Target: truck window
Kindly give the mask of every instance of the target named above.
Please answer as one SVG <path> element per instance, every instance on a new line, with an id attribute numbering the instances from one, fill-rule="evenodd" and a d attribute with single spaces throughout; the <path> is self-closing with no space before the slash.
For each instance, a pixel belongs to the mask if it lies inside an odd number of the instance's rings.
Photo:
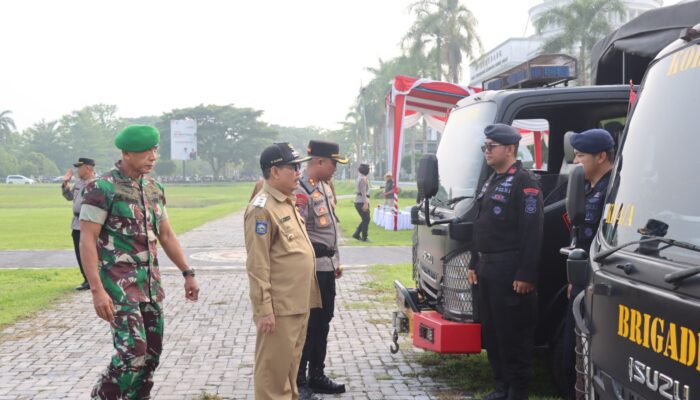
<path id="1" fill-rule="evenodd" d="M 608 244 L 612 246 L 656 235 L 700 245 L 700 164 L 700 126 L 697 115 L 697 106 L 700 102 L 700 45 L 689 45 L 688 47 L 660 60 L 649 71 L 624 140 L 623 150 L 616 166 L 617 171 L 607 203 L 603 223 L 603 235 Z M 629 250 L 649 256 L 676 261 L 681 265 L 700 265 L 700 254 L 677 247 L 668 247 L 661 243 L 653 242 L 633 247 Z"/>
<path id="2" fill-rule="evenodd" d="M 485 127 L 494 121 L 496 110 L 496 104 L 492 102 L 484 102 L 470 105 L 453 111 L 450 115 L 450 121 L 447 125 L 440 144 L 437 154 L 440 179 L 440 188 L 435 198 L 439 203 L 446 204 L 449 200 L 459 197 L 471 197 L 475 196 L 483 162 L 483 156 L 481 152 L 481 146 L 485 140 L 483 132 Z"/>
<path id="3" fill-rule="evenodd" d="M 512 126 L 516 127 L 520 132 L 522 136 L 519 148 L 518 158 L 526 169 L 547 170 L 548 163 L 549 123 L 546 119 L 538 118 L 540 119 L 517 119 L 513 121 Z"/>

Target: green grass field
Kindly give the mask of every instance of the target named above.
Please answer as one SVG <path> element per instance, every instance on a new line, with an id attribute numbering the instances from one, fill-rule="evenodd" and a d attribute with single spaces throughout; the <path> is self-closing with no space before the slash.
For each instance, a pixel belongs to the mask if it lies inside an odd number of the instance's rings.
<path id="1" fill-rule="evenodd" d="M 62 197 L 58 185 L 0 185 L 0 246 L 0 250 L 27 249 L 64 249 L 72 247 L 70 235 L 71 203 Z M 206 222 L 243 209 L 247 203 L 253 187 L 253 183 L 225 183 L 206 185 L 166 185 L 167 206 L 171 222 L 177 233 L 181 233 L 201 225 Z"/>
<path id="2" fill-rule="evenodd" d="M 30 315 L 37 311 L 45 308 L 71 291 L 82 279 L 77 268 L 69 269 L 35 269 L 13 270 L 0 270 L 0 327 L 13 322 L 19 318 Z"/>
<path id="3" fill-rule="evenodd" d="M 361 246 L 410 246 L 413 230 L 392 231 L 386 230 L 370 222 L 369 226 L 368 235 L 370 242 L 364 242 L 353 239 L 352 235 L 359 224 L 361 219 L 354 206 L 353 199 L 344 199 L 338 201 L 338 206 L 336 210 L 340 223 L 341 232 L 343 237 L 348 239 L 345 243 L 346 245 Z M 375 201 L 370 203 L 375 207 L 378 202 Z"/>

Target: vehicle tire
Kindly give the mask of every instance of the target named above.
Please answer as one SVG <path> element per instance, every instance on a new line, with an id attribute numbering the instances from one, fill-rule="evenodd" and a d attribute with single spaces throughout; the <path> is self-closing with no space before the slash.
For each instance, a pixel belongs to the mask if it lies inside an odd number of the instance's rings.
<path id="1" fill-rule="evenodd" d="M 565 368 L 561 367 L 564 365 L 564 330 L 562 326 L 550 341 L 549 362 L 550 368 L 555 386 L 562 397 L 566 398 L 568 393 L 566 376 L 565 372 Z"/>

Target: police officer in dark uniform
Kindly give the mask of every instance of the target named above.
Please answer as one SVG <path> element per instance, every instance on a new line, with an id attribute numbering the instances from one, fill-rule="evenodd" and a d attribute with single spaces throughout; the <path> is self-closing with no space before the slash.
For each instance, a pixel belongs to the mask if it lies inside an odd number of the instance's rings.
<path id="1" fill-rule="evenodd" d="M 597 231 L 602 215 L 605 203 L 605 198 L 614 160 L 614 140 L 611 134 L 603 129 L 591 129 L 571 136 L 570 142 L 575 151 L 574 163 L 583 165 L 585 180 L 585 218 L 583 223 L 577 228 L 576 247 L 589 251 L 594 236 Z M 564 342 L 564 366 L 567 379 L 568 397 L 572 400 L 576 398 L 576 374 L 575 370 L 576 358 L 575 349 L 576 345 L 575 324 L 572 308 L 574 299 L 585 288 L 569 284 L 569 304 L 565 329 Z"/>
<path id="2" fill-rule="evenodd" d="M 299 186 L 295 191 L 297 209 L 305 220 L 306 228 L 314 250 L 316 262 L 316 274 L 320 289 L 322 302 L 322 308 L 311 309 L 308 328 L 297 380 L 300 399 L 315 399 L 314 393 L 337 394 L 345 392 L 345 385 L 335 382 L 326 376 L 324 371 L 330 323 L 334 315 L 336 288 L 335 280 L 342 276 L 342 270 L 339 260 L 338 246 L 339 222 L 336 213 L 336 201 L 332 188 L 329 184 L 336 170 L 338 163 L 347 165 L 348 159 L 339 155 L 339 144 L 332 142 L 317 140 L 311 140 L 307 146 L 308 154 L 311 158 L 299 182 Z M 306 374 L 308 364 L 308 378 Z"/>
<path id="3" fill-rule="evenodd" d="M 536 176 L 524 168 L 516 159 L 520 136 L 516 128 L 503 124 L 495 124 L 485 127 L 485 144 L 482 148 L 487 163 L 494 171 L 485 183 L 477 199 L 478 215 L 474 224 L 474 254 L 470 263 L 468 278 L 470 283 L 477 286 L 477 299 L 482 328 L 482 335 L 494 378 L 497 383 L 496 390 L 486 396 L 484 400 L 520 400 L 528 398 L 529 384 L 532 378 L 532 359 L 537 312 L 537 290 L 538 268 L 543 232 L 543 201 L 540 186 Z"/>

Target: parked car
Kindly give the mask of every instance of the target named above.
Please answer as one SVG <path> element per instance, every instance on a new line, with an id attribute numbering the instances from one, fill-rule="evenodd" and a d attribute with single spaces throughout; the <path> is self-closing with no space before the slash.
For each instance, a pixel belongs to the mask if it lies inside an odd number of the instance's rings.
<path id="1" fill-rule="evenodd" d="M 21 175 L 7 175 L 5 183 L 8 184 L 35 184 L 36 182 L 35 180 Z"/>

